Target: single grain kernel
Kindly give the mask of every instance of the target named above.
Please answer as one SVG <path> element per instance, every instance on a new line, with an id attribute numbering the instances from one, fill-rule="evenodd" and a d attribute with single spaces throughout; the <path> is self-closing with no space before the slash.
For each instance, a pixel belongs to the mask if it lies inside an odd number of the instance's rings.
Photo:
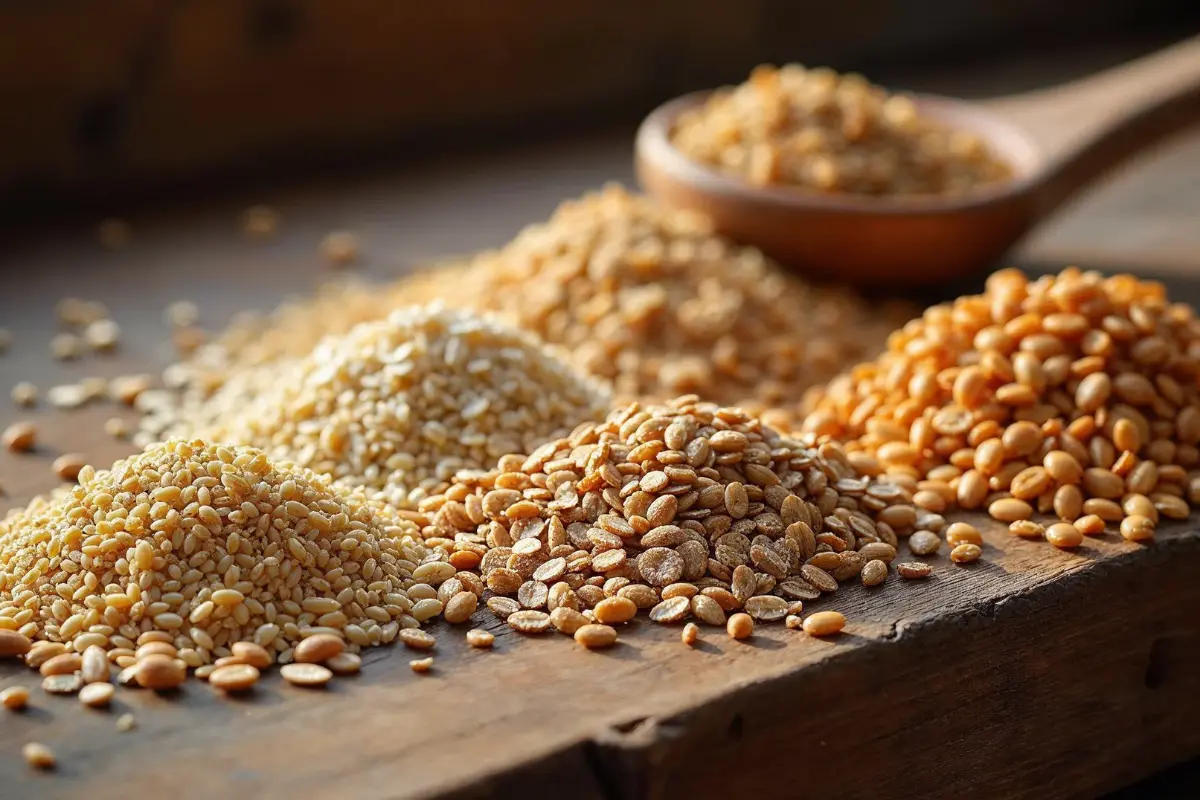
<path id="1" fill-rule="evenodd" d="M 635 617 L 638 609 L 636 604 L 627 598 L 618 596 L 606 599 L 597 604 L 593 609 L 597 622 L 608 625 L 615 625 L 627 623 Z"/>
<path id="2" fill-rule="evenodd" d="M 434 660 L 432 657 L 427 657 L 423 659 L 416 659 L 409 662 L 410 668 L 414 673 L 421 674 L 425 674 L 431 671 L 433 666 Z"/>
<path id="3" fill-rule="evenodd" d="M 24 709 L 27 705 L 29 696 L 29 692 L 25 687 L 19 686 L 12 686 L 0 691 L 0 705 L 9 710 L 14 711 Z"/>
<path id="4" fill-rule="evenodd" d="M 902 578 L 909 579 L 920 579 L 929 577 L 932 573 L 932 567 L 927 564 L 915 562 L 905 562 L 896 564 L 896 571 Z"/>
<path id="5" fill-rule="evenodd" d="M 339 637 L 332 634 L 321 633 L 306 638 L 296 645 L 293 652 L 294 660 L 298 663 L 321 663 L 339 654 L 345 650 L 345 642 Z"/>
<path id="6" fill-rule="evenodd" d="M 84 705 L 93 708 L 105 708 L 109 706 L 115 693 L 114 685 L 105 681 L 104 683 L 93 683 L 83 686 L 79 692 L 79 700 Z"/>
<path id="7" fill-rule="evenodd" d="M 963 564 L 972 563 L 978 561 L 982 554 L 982 549 L 978 544 L 964 542 L 954 547 L 950 554 L 950 558 L 954 563 Z"/>
<path id="8" fill-rule="evenodd" d="M 29 654 L 33 645 L 30 639 L 18 631 L 0 628 L 0 658 L 12 658 Z M 30 666 L 38 666 L 36 663 Z"/>
<path id="9" fill-rule="evenodd" d="M 0 440 L 6 448 L 14 452 L 26 452 L 33 449 L 36 439 L 37 431 L 34 425 L 28 422 L 17 422 L 8 426 L 0 436 Z"/>
<path id="10" fill-rule="evenodd" d="M 217 668 L 209 674 L 208 680 L 209 684 L 223 691 L 230 692 L 240 692 L 249 690 L 256 684 L 260 677 L 260 670 L 248 664 L 232 664 Z"/>
<path id="11" fill-rule="evenodd" d="M 481 629 L 473 629 L 466 634 L 466 641 L 472 647 L 482 649 L 492 648 L 496 637 L 488 631 Z M 553 616 L 553 611 L 550 615 Z"/>
<path id="12" fill-rule="evenodd" d="M 961 544 L 967 544 L 982 545 L 982 537 L 977 528 L 969 523 L 963 522 L 954 522 L 949 525 L 945 532 L 946 543 L 953 547 L 956 547 Z"/>
<path id="13" fill-rule="evenodd" d="M 726 627 L 727 633 L 729 637 L 737 640 L 742 640 L 750 638 L 753 634 L 754 628 L 754 621 L 748 614 L 742 613 L 736 613 L 729 617 Z"/>
<path id="14" fill-rule="evenodd" d="M 152 654 L 140 659 L 137 663 L 135 677 L 137 684 L 145 689 L 164 690 L 175 688 L 182 684 L 186 678 L 186 666 L 180 660 L 160 654 Z"/>
<path id="15" fill-rule="evenodd" d="M 1014 498 L 1004 498 L 991 503 L 988 508 L 988 513 L 994 518 L 1003 522 L 1011 522 L 1021 520 L 1026 520 L 1033 514 L 1033 509 L 1027 502 Z"/>
<path id="16" fill-rule="evenodd" d="M 1153 540 L 1155 532 L 1155 525 L 1149 517 L 1141 515 L 1130 515 L 1121 520 L 1120 529 L 1121 536 L 1128 541 L 1139 542 Z"/>
<path id="17" fill-rule="evenodd" d="M 22 755 L 27 764 L 33 768 L 43 770 L 51 770 L 55 768 L 57 762 L 55 754 L 49 747 L 37 742 L 31 742 L 24 745 L 22 749 Z"/>
<path id="18" fill-rule="evenodd" d="M 700 632 L 699 628 L 694 622 L 687 622 L 684 626 L 681 632 L 681 641 L 686 645 L 690 647 L 695 645 L 699 638 Z"/>
<path id="19" fill-rule="evenodd" d="M 1071 548 L 1078 547 L 1083 541 L 1083 536 L 1073 523 L 1060 522 L 1050 525 L 1045 532 L 1046 541 L 1059 548 Z"/>
<path id="20" fill-rule="evenodd" d="M 280 675 L 289 683 L 296 686 L 308 688 L 317 688 L 325 686 L 333 677 L 332 671 L 325 667 L 314 663 L 291 663 L 283 665 L 280 669 Z"/>
<path id="21" fill-rule="evenodd" d="M 575 631 L 574 636 L 575 641 L 587 649 L 598 649 L 610 647 L 617 642 L 617 633 L 614 628 L 603 624 L 585 624 Z"/>
<path id="22" fill-rule="evenodd" d="M 888 572 L 888 566 L 886 562 L 876 559 L 868 562 L 864 565 L 860 577 L 864 586 L 872 587 L 881 585 L 886 579 Z"/>
<path id="23" fill-rule="evenodd" d="M 833 635 L 843 630 L 847 619 L 840 612 L 832 611 L 821 611 L 809 615 L 803 622 L 803 630 L 811 636 L 820 637 Z"/>

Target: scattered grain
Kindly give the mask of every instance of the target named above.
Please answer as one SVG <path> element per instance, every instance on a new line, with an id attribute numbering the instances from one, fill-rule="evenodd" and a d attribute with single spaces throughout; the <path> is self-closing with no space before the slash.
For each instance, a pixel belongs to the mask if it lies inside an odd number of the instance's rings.
<path id="1" fill-rule="evenodd" d="M 750 615 L 743 613 L 736 613 L 729 617 L 726 628 L 728 636 L 734 639 L 741 640 L 750 638 L 753 634 L 754 628 L 754 623 L 753 619 Z"/>
<path id="2" fill-rule="evenodd" d="M 1074 548 L 1082 544 L 1083 536 L 1073 523 L 1060 522 L 1050 525 L 1045 532 L 1045 539 L 1057 548 Z"/>
<path id="3" fill-rule="evenodd" d="M 56 756 L 50 748 L 43 744 L 35 742 L 31 742 L 24 745 L 22 749 L 22 755 L 27 764 L 32 768 L 44 770 L 51 770 L 55 768 L 57 763 Z"/>
<path id="4" fill-rule="evenodd" d="M 953 562 L 959 564 L 966 564 L 973 563 L 979 560 L 982 555 L 982 548 L 978 545 L 973 543 L 965 542 L 954 547 L 949 556 Z"/>
<path id="5" fill-rule="evenodd" d="M 356 235 L 348 231 L 333 231 L 326 235 L 320 243 L 320 253 L 330 265 L 336 267 L 345 267 L 353 264 L 359 259 L 359 243 Z"/>
<path id="6" fill-rule="evenodd" d="M 249 690 L 256 684 L 260 677 L 260 670 L 248 664 L 232 664 L 217 668 L 210 673 L 208 680 L 209 684 L 225 692 L 240 692 Z"/>
<path id="7" fill-rule="evenodd" d="M 585 624 L 576 630 L 573 636 L 576 642 L 587 649 L 600 649 L 610 647 L 616 643 L 618 638 L 615 628 L 602 624 Z"/>
<path id="8" fill-rule="evenodd" d="M 14 452 L 26 452 L 33 449 L 36 439 L 37 429 L 31 422 L 18 422 L 10 425 L 6 428 L 0 438 L 6 448 Z"/>
<path id="9" fill-rule="evenodd" d="M 86 456 L 76 453 L 68 453 L 56 457 L 52 463 L 52 470 L 58 477 L 65 481 L 76 481 L 81 471 L 87 464 Z"/>
<path id="10" fill-rule="evenodd" d="M 50 694 L 74 694 L 80 691 L 84 685 L 82 678 L 77 674 L 53 674 L 43 678 L 41 686 L 44 691 Z"/>
<path id="11" fill-rule="evenodd" d="M 311 663 L 290 663 L 283 665 L 280 669 L 280 675 L 289 683 L 296 686 L 310 688 L 324 687 L 333 677 L 332 671 L 324 666 Z M 433 659 L 426 659 L 431 663 Z"/>
<path id="12" fill-rule="evenodd" d="M 0 691 L 0 705 L 6 709 L 12 711 L 16 711 L 24 709 L 27 705 L 29 696 L 28 690 L 22 686 L 10 686 Z"/>
<path id="13" fill-rule="evenodd" d="M 26 381 L 21 381 L 14 385 L 11 391 L 11 396 L 13 403 L 19 407 L 29 408 L 36 405 L 38 398 L 38 391 L 35 385 Z"/>
<path id="14" fill-rule="evenodd" d="M 821 611 L 809 615 L 803 622 L 803 630 L 811 636 L 820 637 L 833 635 L 843 630 L 846 620 L 842 613 L 834 611 Z"/>
<path id="15" fill-rule="evenodd" d="M 895 565 L 896 571 L 902 578 L 911 579 L 922 579 L 930 576 L 933 570 L 931 565 L 917 562 L 904 562 Z"/>
<path id="16" fill-rule="evenodd" d="M 492 648 L 496 637 L 488 631 L 481 629 L 473 629 L 466 634 L 466 642 L 472 647 L 482 649 Z M 550 616 L 553 617 L 553 611 Z"/>
<path id="17" fill-rule="evenodd" d="M 101 683 L 93 683 L 83 686 L 79 693 L 79 700 L 84 705 L 93 708 L 108 708 L 116 692 L 113 684 L 106 682 Z"/>
<path id="18" fill-rule="evenodd" d="M 137 725 L 135 717 L 131 713 L 127 713 L 120 716 L 116 723 L 116 728 L 120 733 L 129 732 L 135 729 Z"/>

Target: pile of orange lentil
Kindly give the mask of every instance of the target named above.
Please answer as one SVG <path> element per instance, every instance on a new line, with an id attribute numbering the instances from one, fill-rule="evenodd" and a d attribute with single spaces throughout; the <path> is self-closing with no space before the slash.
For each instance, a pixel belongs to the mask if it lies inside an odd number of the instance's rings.
<path id="1" fill-rule="evenodd" d="M 1043 537 L 1062 548 L 1080 545 L 1082 537 L 1115 528 L 1129 541 L 1148 541 L 1162 519 L 1185 519 L 1200 498 L 1200 326 L 1192 307 L 1168 301 L 1163 285 L 1126 275 L 1108 277 L 1070 267 L 1059 274 L 1031 280 L 1017 270 L 998 271 L 988 279 L 984 293 L 935 306 L 891 335 L 886 353 L 874 361 L 857 366 L 809 397 L 804 430 L 843 441 L 849 460 L 865 474 L 885 477 L 912 490 L 914 504 L 932 511 L 985 509 L 1019 536 Z M 1046 526 L 1032 518 L 1047 514 L 1060 521 Z"/>

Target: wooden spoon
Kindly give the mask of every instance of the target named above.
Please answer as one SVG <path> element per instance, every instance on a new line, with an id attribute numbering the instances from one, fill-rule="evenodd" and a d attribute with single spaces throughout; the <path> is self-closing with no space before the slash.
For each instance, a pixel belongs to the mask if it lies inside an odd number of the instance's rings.
<path id="1" fill-rule="evenodd" d="M 1117 163 L 1185 125 L 1200 120 L 1200 36 L 1122 66 L 1058 87 L 978 103 L 918 94 L 919 112 L 980 135 L 1014 167 L 1014 179 L 959 196 L 902 198 L 817 193 L 783 186 L 759 187 L 689 159 L 673 147 L 668 136 L 679 113 L 704 102 L 709 92 L 686 95 L 657 108 L 642 124 L 636 138 L 636 171 L 645 190 L 669 206 L 701 210 L 711 216 L 720 231 L 803 271 L 858 284 L 921 284 L 952 278 L 992 265 L 1032 228 Z"/>

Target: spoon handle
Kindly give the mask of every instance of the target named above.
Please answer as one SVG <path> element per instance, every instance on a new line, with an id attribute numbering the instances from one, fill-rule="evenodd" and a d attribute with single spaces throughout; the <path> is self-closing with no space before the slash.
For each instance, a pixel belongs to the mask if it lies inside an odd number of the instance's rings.
<path id="1" fill-rule="evenodd" d="M 1200 120 L 1200 35 L 1142 58 L 1080 80 L 1042 90 L 990 100 L 987 105 L 1027 130 L 1046 158 L 1046 175 L 1038 196 L 1040 216 L 1048 215 L 1082 188 L 1124 160 L 1166 136 Z"/>

